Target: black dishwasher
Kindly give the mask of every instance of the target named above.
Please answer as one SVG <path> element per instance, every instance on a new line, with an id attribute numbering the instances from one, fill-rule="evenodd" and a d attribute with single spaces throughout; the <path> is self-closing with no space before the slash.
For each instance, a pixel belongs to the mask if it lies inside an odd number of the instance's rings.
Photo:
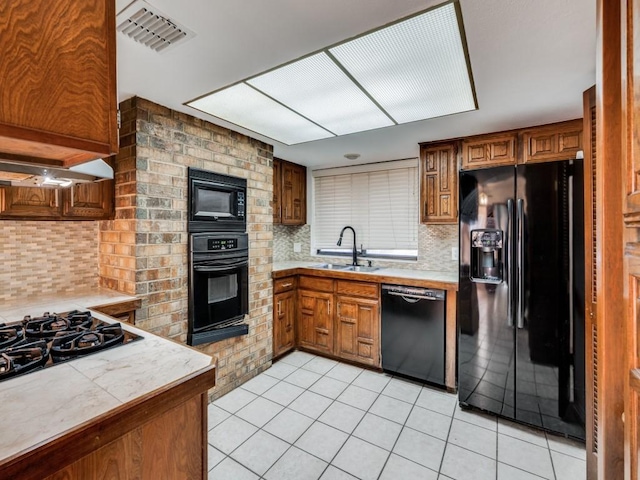
<path id="1" fill-rule="evenodd" d="M 382 366 L 384 370 L 443 386 L 445 385 L 445 307 L 446 299 L 444 290 L 393 285 L 382 285 L 382 330 L 381 334 L 382 352 Z"/>

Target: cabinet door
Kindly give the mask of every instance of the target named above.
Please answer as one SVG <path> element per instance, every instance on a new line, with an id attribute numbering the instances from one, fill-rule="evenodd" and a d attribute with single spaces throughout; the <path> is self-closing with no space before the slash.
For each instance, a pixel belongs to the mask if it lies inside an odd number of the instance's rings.
<path id="1" fill-rule="evenodd" d="M 299 290 L 298 295 L 298 324 L 297 328 L 299 345 L 306 348 L 330 354 L 333 353 L 333 320 L 332 303 L 333 293 L 318 292 L 306 290 Z"/>
<path id="2" fill-rule="evenodd" d="M 379 300 L 341 296 L 337 296 L 336 318 L 337 330 L 336 355 L 344 359 L 374 366 L 380 366 L 380 329 Z"/>
<path id="3" fill-rule="evenodd" d="M 282 162 L 278 159 L 274 159 L 273 162 L 273 223 L 278 224 L 282 223 L 282 201 L 281 197 L 282 183 L 281 179 L 282 175 Z"/>
<path id="4" fill-rule="evenodd" d="M 484 135 L 480 137 L 471 137 L 463 141 L 462 169 L 469 169 L 489 167 L 503 165 L 516 165 L 516 157 L 517 134 L 512 132 L 511 134 L 489 135 Z"/>
<path id="5" fill-rule="evenodd" d="M 0 190 L 0 218 L 47 218 L 56 219 L 60 218 L 61 213 L 60 202 L 60 190 L 53 188 L 31 187 L 2 187 Z"/>
<path id="6" fill-rule="evenodd" d="M 115 2 L 111 0 L 49 0 L 35 1 L 3 2 L 3 23 L 0 37 L 2 92 L 0 99 L 0 151 L 30 160 L 41 158 L 58 161 L 67 166 L 116 153 L 118 148 L 117 127 L 115 12 Z"/>
<path id="7" fill-rule="evenodd" d="M 113 209 L 113 197 L 114 183 L 111 179 L 95 183 L 89 183 L 75 184 L 70 188 L 63 191 L 63 215 L 69 217 L 88 219 L 107 219 L 112 217 Z"/>
<path id="8" fill-rule="evenodd" d="M 455 144 L 442 144 L 444 145 L 426 146 L 421 146 L 421 222 L 426 223 L 457 223 L 458 218 L 457 209 L 457 149 Z"/>
<path id="9" fill-rule="evenodd" d="M 277 294 L 274 298 L 274 322 L 273 326 L 274 350 L 274 356 L 277 356 L 295 347 L 295 332 L 294 328 L 295 314 L 295 291 L 288 291 L 288 292 Z"/>
<path id="10" fill-rule="evenodd" d="M 306 223 L 306 171 L 305 167 L 287 162 L 282 162 L 282 196 L 281 194 L 282 223 L 289 225 L 302 225 Z"/>
<path id="11" fill-rule="evenodd" d="M 523 154 L 522 163 L 527 163 L 557 161 L 571 159 L 575 159 L 578 151 L 583 149 L 582 133 L 583 127 L 582 119 L 578 120 L 549 125 L 528 129 L 522 132 L 523 148 Z"/>

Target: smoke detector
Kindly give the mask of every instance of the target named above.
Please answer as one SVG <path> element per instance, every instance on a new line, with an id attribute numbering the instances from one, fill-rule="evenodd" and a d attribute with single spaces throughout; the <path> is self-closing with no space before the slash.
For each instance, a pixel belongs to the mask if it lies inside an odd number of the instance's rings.
<path id="1" fill-rule="evenodd" d="M 117 31 L 157 52 L 163 52 L 194 37 L 195 33 L 177 22 L 143 0 L 136 0 L 118 14 L 116 18 Z"/>

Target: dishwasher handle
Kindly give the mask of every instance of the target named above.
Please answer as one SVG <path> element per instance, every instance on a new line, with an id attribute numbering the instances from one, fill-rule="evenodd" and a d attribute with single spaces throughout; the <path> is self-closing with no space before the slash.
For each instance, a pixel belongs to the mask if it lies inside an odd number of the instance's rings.
<path id="1" fill-rule="evenodd" d="M 422 300 L 420 299 L 435 301 L 442 301 L 443 299 L 436 296 L 431 296 L 411 294 L 405 294 L 397 292 L 391 291 L 387 292 L 389 295 L 398 296 L 408 301 L 410 301 L 407 299 L 414 299 L 417 301 Z M 410 303 L 414 303 L 416 302 L 412 302 Z"/>
<path id="2" fill-rule="evenodd" d="M 422 300 L 441 301 L 445 301 L 445 290 L 433 289 L 421 287 L 414 287 L 395 285 L 387 285 L 383 284 L 381 288 L 384 295 L 385 294 L 402 297 L 408 302 L 410 298 L 416 301 Z"/>

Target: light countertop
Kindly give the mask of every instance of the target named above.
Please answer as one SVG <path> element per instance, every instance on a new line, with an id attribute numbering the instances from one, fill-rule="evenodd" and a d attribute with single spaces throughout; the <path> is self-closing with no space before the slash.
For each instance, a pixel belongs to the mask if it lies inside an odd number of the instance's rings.
<path id="1" fill-rule="evenodd" d="M 97 306 L 136 300 L 137 297 L 125 294 L 104 288 L 87 288 L 65 293 L 30 296 L 26 298 L 17 298 L 10 301 L 0 303 L 0 322 L 10 322 L 22 320 L 25 315 L 40 316 L 46 311 L 53 313 L 64 313 L 75 309 L 84 310 Z"/>
<path id="2" fill-rule="evenodd" d="M 0 436 L 0 467 L 4 461 L 71 432 L 85 423 L 166 386 L 211 367 L 213 361 L 211 357 L 184 345 L 152 334 L 125 323 L 121 323 L 124 329 L 143 337 L 139 340 L 0 382 L 0 403 L 4 410 L 0 426 L 0 430 L 8 434 Z M 50 299 L 43 297 L 28 302 L 17 302 L 7 305 L 0 305 L 0 313 L 7 321 L 20 320 L 26 314 L 41 315 L 46 311 L 61 313 L 77 308 L 127 301 L 136 298 L 103 289 L 58 296 L 53 303 L 47 303 Z M 94 317 L 109 323 L 115 323 L 112 317 L 92 311 Z"/>
<path id="3" fill-rule="evenodd" d="M 378 281 L 382 280 L 392 282 L 402 281 L 403 279 L 415 281 L 436 282 L 446 284 L 457 285 L 458 281 L 458 273 L 432 270 L 421 270 L 397 268 L 387 268 L 383 267 L 372 272 L 347 272 L 351 275 L 357 275 L 363 278 L 370 277 L 374 280 Z M 316 265 L 324 263 L 321 261 L 288 261 L 286 262 L 275 262 L 273 265 L 273 273 L 300 268 L 311 269 Z M 339 270 L 329 270 L 317 268 L 318 272 L 342 272 Z"/>

